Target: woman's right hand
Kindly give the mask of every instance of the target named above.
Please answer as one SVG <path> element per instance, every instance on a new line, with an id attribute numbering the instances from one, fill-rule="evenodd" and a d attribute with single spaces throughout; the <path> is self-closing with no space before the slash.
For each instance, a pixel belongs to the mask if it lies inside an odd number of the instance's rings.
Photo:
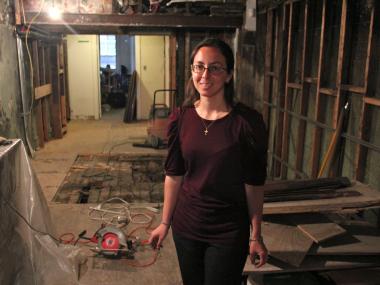
<path id="1" fill-rule="evenodd" d="M 150 237 L 148 241 L 148 243 L 152 245 L 152 247 L 156 249 L 160 249 L 162 243 L 165 238 L 166 237 L 170 226 L 162 223 L 160 225 L 151 232 Z"/>

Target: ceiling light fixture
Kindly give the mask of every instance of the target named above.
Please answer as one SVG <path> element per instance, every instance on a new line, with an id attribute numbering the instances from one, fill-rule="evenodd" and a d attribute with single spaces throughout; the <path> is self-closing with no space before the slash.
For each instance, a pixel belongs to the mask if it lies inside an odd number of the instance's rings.
<path id="1" fill-rule="evenodd" d="M 53 20 L 57 20 L 61 19 L 62 13 L 56 6 L 55 8 L 54 2 L 53 0 L 52 5 L 48 10 L 48 13 L 49 17 Z"/>

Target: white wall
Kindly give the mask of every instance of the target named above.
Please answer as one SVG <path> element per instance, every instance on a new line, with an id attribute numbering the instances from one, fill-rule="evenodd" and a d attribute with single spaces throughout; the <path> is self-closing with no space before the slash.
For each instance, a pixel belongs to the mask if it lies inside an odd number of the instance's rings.
<path id="1" fill-rule="evenodd" d="M 70 99 L 71 119 L 100 119 L 101 115 L 100 84 L 99 55 L 99 37 L 96 35 L 67 35 L 68 77 Z"/>
<path id="2" fill-rule="evenodd" d="M 137 76 L 137 119 L 148 119 L 150 108 L 153 102 L 153 95 L 155 90 L 168 88 L 169 76 L 167 74 L 169 63 L 168 43 L 167 45 L 168 37 L 162 36 L 135 36 L 135 43 L 136 66 Z M 160 95 L 159 102 L 162 102 Z"/>

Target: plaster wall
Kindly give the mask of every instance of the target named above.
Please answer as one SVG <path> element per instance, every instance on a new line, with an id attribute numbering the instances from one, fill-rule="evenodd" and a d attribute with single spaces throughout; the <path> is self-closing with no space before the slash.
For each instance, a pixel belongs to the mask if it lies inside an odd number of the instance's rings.
<path id="1" fill-rule="evenodd" d="M 9 15 L 12 10 L 8 1 L 0 1 L 0 136 L 11 138 L 22 138 L 23 134 L 23 126 L 21 114 L 21 101 L 17 54 L 16 39 L 11 22 L 10 24 L 11 19 Z"/>

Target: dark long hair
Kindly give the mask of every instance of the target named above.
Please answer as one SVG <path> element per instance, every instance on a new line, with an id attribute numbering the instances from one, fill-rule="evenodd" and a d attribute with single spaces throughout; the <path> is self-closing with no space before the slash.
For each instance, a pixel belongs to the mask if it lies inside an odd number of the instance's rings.
<path id="1" fill-rule="evenodd" d="M 203 47 L 212 47 L 218 49 L 224 57 L 226 61 L 227 69 L 227 73 L 232 74 L 234 67 L 234 56 L 232 50 L 228 44 L 221 40 L 216 38 L 207 38 L 201 42 L 193 49 L 190 60 L 190 63 L 193 64 L 194 58 L 198 51 Z M 200 95 L 196 89 L 193 82 L 192 77 L 190 77 L 187 83 L 185 99 L 182 106 L 188 107 L 193 105 L 200 97 Z M 227 105 L 232 106 L 234 105 L 234 83 L 233 78 L 227 83 L 225 83 L 224 90 L 224 97 Z"/>

